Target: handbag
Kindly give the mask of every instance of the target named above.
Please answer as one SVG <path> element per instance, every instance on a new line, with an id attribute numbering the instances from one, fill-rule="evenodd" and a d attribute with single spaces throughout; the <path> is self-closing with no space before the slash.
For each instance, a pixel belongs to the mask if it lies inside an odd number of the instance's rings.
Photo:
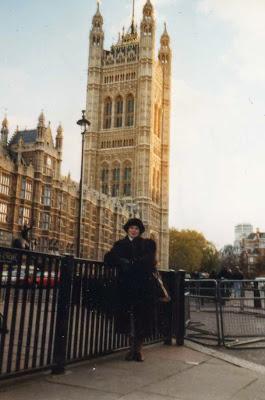
<path id="1" fill-rule="evenodd" d="M 171 298 L 167 290 L 164 285 L 163 281 L 159 272 L 153 272 L 153 276 L 155 285 L 156 296 L 159 300 L 160 302 L 167 303 L 171 301 Z"/>

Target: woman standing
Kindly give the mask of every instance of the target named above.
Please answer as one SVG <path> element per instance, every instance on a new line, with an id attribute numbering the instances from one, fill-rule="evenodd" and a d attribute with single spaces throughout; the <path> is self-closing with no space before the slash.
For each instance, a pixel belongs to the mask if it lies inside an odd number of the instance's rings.
<path id="1" fill-rule="evenodd" d="M 143 341 L 152 334 L 155 308 L 155 304 L 157 300 L 154 285 L 154 274 L 156 271 L 156 245 L 154 241 L 150 239 L 143 239 L 141 236 L 145 230 L 143 223 L 140 219 L 132 218 L 124 225 L 124 229 L 127 233 L 126 237 L 116 242 L 110 252 L 105 255 L 104 263 L 118 268 L 118 308 L 116 318 L 116 330 L 120 333 L 130 335 L 130 350 L 126 357 L 126 361 L 144 361 L 142 350 Z"/>

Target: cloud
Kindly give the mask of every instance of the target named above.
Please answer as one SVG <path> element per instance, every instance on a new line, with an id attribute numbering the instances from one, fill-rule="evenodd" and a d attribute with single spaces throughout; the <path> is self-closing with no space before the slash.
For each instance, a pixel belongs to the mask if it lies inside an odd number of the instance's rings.
<path id="1" fill-rule="evenodd" d="M 180 229 L 193 228 L 201 231 L 219 247 L 225 243 L 233 241 L 233 228 L 235 224 L 243 220 L 248 220 L 253 223 L 260 225 L 263 205 L 263 198 L 260 194 L 260 183 L 264 178 L 264 159 L 263 155 L 264 141 L 262 132 L 259 128 L 259 111 L 243 97 L 238 87 L 227 85 L 221 93 L 215 94 L 205 88 L 197 89 L 190 82 L 175 79 L 173 83 L 171 143 L 170 194 L 170 224 Z"/>
<path id="2" fill-rule="evenodd" d="M 232 68 L 238 75 L 241 80 L 246 80 L 252 82 L 262 82 L 265 86 L 265 54 L 264 50 L 265 32 L 264 16 L 265 14 L 265 4 L 264 0 L 254 0 L 250 3 L 249 0 L 201 0 L 198 5 L 198 11 L 212 18 L 216 17 L 224 21 L 232 27 L 234 31 L 234 35 L 230 50 L 223 58 L 224 63 Z"/>

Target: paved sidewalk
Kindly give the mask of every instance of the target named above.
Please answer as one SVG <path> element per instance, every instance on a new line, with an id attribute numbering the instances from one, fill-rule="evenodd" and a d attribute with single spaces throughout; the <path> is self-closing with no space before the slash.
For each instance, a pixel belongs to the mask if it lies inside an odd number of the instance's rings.
<path id="1" fill-rule="evenodd" d="M 67 373 L 61 376 L 54 376 L 48 375 L 35 377 L 0 385 L 0 400 L 6 400 L 137 400 L 244 400 L 265 400 L 265 380 L 264 374 L 245 368 L 240 367 L 219 359 L 210 354 L 206 354 L 186 347 L 169 347 L 158 345 L 145 349 L 146 362 L 142 363 L 128 362 L 123 360 L 125 354 L 121 353 L 68 368 Z"/>

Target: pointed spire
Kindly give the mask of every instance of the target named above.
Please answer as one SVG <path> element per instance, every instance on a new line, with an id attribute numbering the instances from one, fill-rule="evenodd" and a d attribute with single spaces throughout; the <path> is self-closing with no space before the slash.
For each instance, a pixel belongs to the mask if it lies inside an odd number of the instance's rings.
<path id="1" fill-rule="evenodd" d="M 2 122 L 2 128 L 8 128 L 8 122 L 6 114 Z"/>
<path id="2" fill-rule="evenodd" d="M 100 2 L 101 1 L 97 0 L 97 10 L 93 18 L 93 19 L 92 23 L 94 28 L 101 28 L 103 24 L 103 18 L 100 11 Z"/>
<path id="3" fill-rule="evenodd" d="M 96 15 L 100 16 L 99 15 L 101 16 L 100 7 L 100 0 L 97 0 L 97 10 Z"/>
<path id="4" fill-rule="evenodd" d="M 135 23 L 135 0 L 133 0 L 132 9 L 132 16 L 131 29 L 131 33 L 134 34 L 136 30 Z"/>
<path id="5" fill-rule="evenodd" d="M 62 137 L 63 135 L 63 129 L 61 123 L 60 123 L 57 129 L 57 135 L 58 137 Z"/>
<path id="6" fill-rule="evenodd" d="M 2 144 L 6 146 L 8 141 L 8 133 L 9 135 L 8 122 L 6 114 L 5 117 L 2 122 L 1 136 L 1 140 Z"/>
<path id="7" fill-rule="evenodd" d="M 144 16 L 151 17 L 153 16 L 153 13 L 154 9 L 152 4 L 150 0 L 147 0 L 144 6 L 143 11 Z"/>
<path id="8" fill-rule="evenodd" d="M 43 110 L 42 110 L 38 120 L 38 122 L 39 120 L 38 127 L 44 127 L 45 125 L 45 118 Z"/>
<path id="9" fill-rule="evenodd" d="M 167 25 L 165 21 L 164 26 L 164 31 L 161 37 L 160 44 L 161 42 L 161 46 L 166 47 L 168 47 L 170 42 L 170 37 L 167 30 Z"/>
<path id="10" fill-rule="evenodd" d="M 169 36 L 167 30 L 167 25 L 165 21 L 164 24 L 164 29 L 163 36 Z"/>

